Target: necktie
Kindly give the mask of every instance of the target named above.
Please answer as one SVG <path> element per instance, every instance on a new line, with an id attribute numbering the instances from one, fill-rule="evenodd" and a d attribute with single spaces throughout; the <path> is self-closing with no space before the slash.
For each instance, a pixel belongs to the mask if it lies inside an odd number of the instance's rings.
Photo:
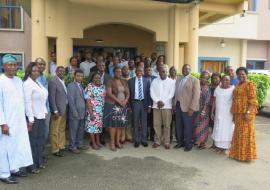
<path id="1" fill-rule="evenodd" d="M 81 84 L 79 84 L 79 87 L 80 89 L 82 95 L 84 92 L 83 88 Z"/>
<path id="2" fill-rule="evenodd" d="M 139 100 L 142 100 L 143 98 L 142 84 L 142 81 L 140 77 L 138 81 L 138 85 L 139 95 L 138 93 L 139 97 Z"/>

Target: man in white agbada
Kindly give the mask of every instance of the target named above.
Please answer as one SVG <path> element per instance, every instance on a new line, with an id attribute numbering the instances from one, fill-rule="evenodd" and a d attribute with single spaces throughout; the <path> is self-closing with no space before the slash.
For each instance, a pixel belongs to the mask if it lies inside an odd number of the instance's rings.
<path id="1" fill-rule="evenodd" d="M 15 76 L 17 67 L 16 58 L 10 54 L 6 54 L 2 59 L 3 68 L 5 73 L 0 76 L 0 140 L 0 180 L 5 183 L 9 184 L 13 184 L 18 183 L 15 177 L 25 177 L 26 173 L 20 170 L 20 168 L 32 165 L 33 163 L 26 121 L 25 112 L 24 100 L 23 93 L 23 85 L 22 80 Z"/>

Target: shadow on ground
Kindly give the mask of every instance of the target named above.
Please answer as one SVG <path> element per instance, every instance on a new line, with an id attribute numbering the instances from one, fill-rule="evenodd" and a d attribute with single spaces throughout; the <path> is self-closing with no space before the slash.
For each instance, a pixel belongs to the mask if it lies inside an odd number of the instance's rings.
<path id="1" fill-rule="evenodd" d="M 101 190 L 146 190 L 150 189 L 161 190 L 174 190 L 179 189 L 183 190 L 187 189 L 185 186 L 186 182 L 189 181 L 196 176 L 199 172 L 197 169 L 188 167 L 183 167 L 167 162 L 155 157 L 145 157 L 144 159 L 128 157 L 115 158 L 111 160 L 105 160 L 97 155 L 84 153 L 79 155 L 68 154 L 63 158 L 50 157 L 47 168 L 37 175 L 31 175 L 26 178 L 20 178 L 20 184 L 16 185 L 8 185 L 0 184 L 0 190 L 10 190 L 14 189 L 19 190 L 23 189 L 26 190 L 55 190 L 53 189 L 62 190 L 92 189 Z"/>

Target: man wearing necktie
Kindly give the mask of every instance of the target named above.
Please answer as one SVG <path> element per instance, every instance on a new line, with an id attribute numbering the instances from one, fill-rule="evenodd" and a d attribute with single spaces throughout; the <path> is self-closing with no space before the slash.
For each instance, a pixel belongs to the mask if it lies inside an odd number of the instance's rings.
<path id="1" fill-rule="evenodd" d="M 69 108 L 68 112 L 69 134 L 69 150 L 73 153 L 77 154 L 80 153 L 79 149 L 82 149 L 84 129 L 84 121 L 86 110 L 86 106 L 84 96 L 84 90 L 81 84 L 82 80 L 83 80 L 84 74 L 82 70 L 81 69 L 77 69 L 74 74 L 74 81 L 69 84 L 68 83 L 67 92 Z"/>
<path id="2" fill-rule="evenodd" d="M 131 78 L 128 82 L 130 91 L 130 102 L 133 116 L 134 138 L 134 147 L 137 148 L 141 144 L 145 147 L 149 146 L 148 145 L 147 140 L 147 114 L 150 109 L 151 104 L 150 97 L 150 81 L 143 77 L 143 72 L 144 72 L 142 67 L 137 67 L 136 70 L 136 77 Z"/>

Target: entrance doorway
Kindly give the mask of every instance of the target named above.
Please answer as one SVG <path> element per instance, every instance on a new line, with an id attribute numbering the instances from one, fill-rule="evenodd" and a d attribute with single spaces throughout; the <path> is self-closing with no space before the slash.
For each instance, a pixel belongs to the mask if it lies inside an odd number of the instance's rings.
<path id="1" fill-rule="evenodd" d="M 122 53 L 122 55 L 127 52 L 129 54 L 130 58 L 134 58 L 137 54 L 137 48 L 133 47 L 109 47 L 91 46 L 75 46 L 77 45 L 73 46 L 73 54 L 74 54 L 80 51 L 81 55 L 85 55 L 86 52 L 91 52 L 93 54 L 103 54 L 105 52 L 109 55 L 115 55 L 119 53 Z"/>
<path id="2" fill-rule="evenodd" d="M 207 70 L 211 72 L 211 73 L 216 72 L 224 72 L 225 68 L 225 64 L 227 64 L 223 61 L 203 61 L 202 64 L 202 70 Z"/>

